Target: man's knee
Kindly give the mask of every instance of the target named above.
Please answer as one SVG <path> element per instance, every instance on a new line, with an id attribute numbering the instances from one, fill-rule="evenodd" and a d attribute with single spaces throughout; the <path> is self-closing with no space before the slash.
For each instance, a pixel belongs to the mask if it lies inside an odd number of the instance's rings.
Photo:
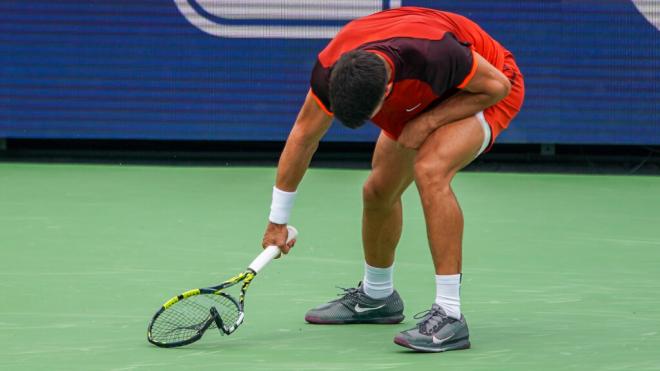
<path id="1" fill-rule="evenodd" d="M 398 199 L 398 195 L 395 190 L 390 189 L 381 183 L 370 178 L 363 184 L 363 200 L 365 207 L 372 208 L 388 208 L 394 205 Z"/>
<path id="2" fill-rule="evenodd" d="M 429 191 L 436 192 L 450 191 L 450 183 L 456 171 L 449 160 L 441 156 L 421 156 L 415 159 L 414 170 L 415 180 L 417 185 L 421 192 Z"/>

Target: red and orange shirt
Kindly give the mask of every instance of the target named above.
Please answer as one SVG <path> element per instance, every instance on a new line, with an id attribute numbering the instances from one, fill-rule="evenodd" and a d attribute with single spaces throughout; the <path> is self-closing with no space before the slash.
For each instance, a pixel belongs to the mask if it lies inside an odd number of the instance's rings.
<path id="1" fill-rule="evenodd" d="M 329 97 L 329 81 L 332 68 L 341 55 L 351 50 L 360 49 L 373 52 L 382 56 L 391 67 L 393 87 L 381 109 L 372 121 L 394 139 L 399 136 L 405 124 L 431 106 L 437 105 L 467 85 L 476 71 L 477 61 L 474 55 L 475 51 L 500 70 L 503 66 L 506 50 L 475 23 L 457 14 L 424 8 L 403 7 L 373 14 L 350 22 L 341 30 L 319 55 L 311 75 L 311 89 L 316 101 L 325 112 L 332 115 Z"/>

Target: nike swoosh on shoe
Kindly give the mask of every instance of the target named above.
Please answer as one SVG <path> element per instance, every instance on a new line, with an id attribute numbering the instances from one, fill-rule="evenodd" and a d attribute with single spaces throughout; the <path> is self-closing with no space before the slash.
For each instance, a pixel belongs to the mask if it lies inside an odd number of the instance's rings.
<path id="1" fill-rule="evenodd" d="M 376 307 L 360 307 L 359 304 L 356 304 L 354 308 L 355 312 L 360 313 L 361 313 L 378 309 L 382 308 L 386 305 L 384 303 L 383 305 Z"/>
<path id="2" fill-rule="evenodd" d="M 442 339 L 439 339 L 434 336 L 432 336 L 432 342 L 435 344 L 440 344 L 449 339 L 453 337 L 454 335 L 454 333 L 451 333 L 450 335 Z"/>

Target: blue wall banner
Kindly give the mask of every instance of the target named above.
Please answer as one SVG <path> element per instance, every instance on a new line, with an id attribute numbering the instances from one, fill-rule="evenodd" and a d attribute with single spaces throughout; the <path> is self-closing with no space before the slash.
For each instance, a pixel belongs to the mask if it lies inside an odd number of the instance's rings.
<path id="1" fill-rule="evenodd" d="M 522 112 L 498 141 L 509 143 L 620 144 L 660 145 L 660 0 L 549 0 L 545 1 L 425 0 L 338 0 L 332 1 L 298 0 L 245 1 L 225 0 L 142 0 L 125 1 L 93 0 L 31 1 L 7 0 L 0 2 L 0 138 L 67 138 L 189 140 L 285 140 L 309 86 L 309 75 L 317 54 L 344 23 L 383 9 L 409 5 L 430 7 L 460 13 L 476 21 L 515 55 L 526 80 L 527 96 Z M 333 141 L 372 141 L 379 131 L 373 125 L 353 132 L 336 124 L 325 139 Z"/>

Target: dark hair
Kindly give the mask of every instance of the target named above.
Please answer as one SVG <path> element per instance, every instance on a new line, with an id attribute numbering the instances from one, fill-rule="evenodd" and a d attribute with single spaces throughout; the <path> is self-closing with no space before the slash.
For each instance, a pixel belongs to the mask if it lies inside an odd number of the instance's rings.
<path id="1" fill-rule="evenodd" d="M 368 120 L 384 94 L 387 83 L 387 73 L 384 62 L 373 53 L 360 50 L 355 50 L 343 54 L 333 67 L 330 77 L 330 98 L 331 108 L 336 118 L 349 128 L 357 128 L 361 126 Z"/>

